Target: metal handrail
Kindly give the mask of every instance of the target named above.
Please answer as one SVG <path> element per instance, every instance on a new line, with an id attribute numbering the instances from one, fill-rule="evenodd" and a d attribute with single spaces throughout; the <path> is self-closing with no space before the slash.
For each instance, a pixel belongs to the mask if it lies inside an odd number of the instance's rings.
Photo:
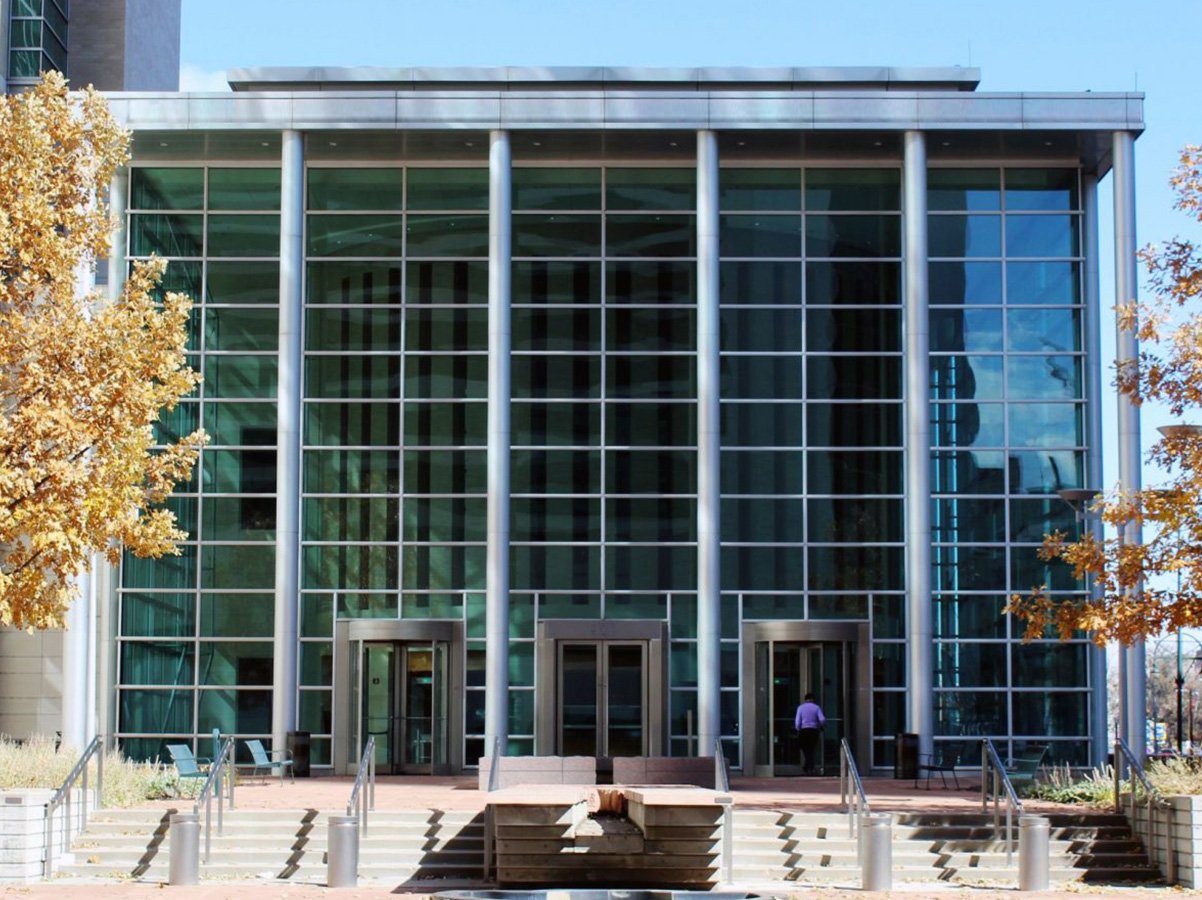
<path id="1" fill-rule="evenodd" d="M 62 845 L 64 850 L 69 846 L 72 815 L 71 793 L 77 781 L 82 780 L 82 797 L 75 834 L 79 834 L 86 830 L 87 824 L 88 764 L 94 755 L 97 762 L 97 782 L 93 809 L 101 808 L 103 787 L 103 755 L 104 744 L 103 735 L 97 735 L 86 747 L 66 778 L 47 803 L 45 809 L 45 855 L 43 871 L 46 878 L 52 877 L 54 860 L 53 843 L 54 834 L 53 823 L 54 812 L 65 803 L 65 811 L 62 817 Z"/>
<path id="2" fill-rule="evenodd" d="M 840 743 L 840 790 L 841 804 L 849 817 L 849 837 L 856 837 L 859 818 L 871 812 L 870 805 L 847 738 L 841 738 Z"/>
<path id="3" fill-rule="evenodd" d="M 722 792 L 729 792 L 730 788 L 726 757 L 722 745 L 721 739 L 715 739 L 715 747 L 714 751 L 715 763 L 715 790 Z"/>
<path id="4" fill-rule="evenodd" d="M 228 800 L 230 810 L 234 808 L 234 738 L 225 738 L 216 757 L 210 765 L 208 774 L 199 794 L 194 802 L 193 813 L 199 815 L 201 803 L 205 805 L 205 838 L 204 863 L 208 864 L 211 858 L 212 798 L 215 794 L 218 800 L 217 825 L 218 836 L 223 835 L 223 812 L 224 800 Z M 223 779 L 228 796 L 223 798 Z"/>
<path id="5" fill-rule="evenodd" d="M 1013 815 L 1023 815 L 1023 806 L 1010 780 L 1005 767 L 991 739 L 986 737 L 982 739 L 982 763 L 981 767 L 982 781 L 981 792 L 983 813 L 988 810 L 988 800 L 991 793 L 994 803 L 994 830 L 996 835 L 1000 828 L 1000 812 L 999 805 L 1002 794 L 1006 796 L 1006 824 L 1007 864 L 1012 863 L 1015 839 L 1013 827 Z M 990 770 L 992 770 L 993 790 L 989 790 Z"/>
<path id="6" fill-rule="evenodd" d="M 1146 798 L 1149 841 L 1154 850 L 1156 835 L 1156 809 L 1163 809 L 1166 813 L 1165 829 L 1166 843 L 1166 864 L 1169 884 L 1175 884 L 1177 880 L 1177 853 L 1176 842 L 1172 832 L 1174 806 L 1170 801 L 1151 784 L 1142 766 L 1123 738 L 1118 737 L 1114 747 L 1114 812 L 1121 812 L 1121 781 L 1122 767 L 1125 762 L 1131 775 L 1130 806 L 1130 817 L 1132 828 L 1138 827 L 1136 780 L 1142 787 Z"/>
<path id="7" fill-rule="evenodd" d="M 369 735 L 361 757 L 352 789 L 346 808 L 346 815 L 354 817 L 356 806 L 359 807 L 358 821 L 361 834 L 368 834 L 368 811 L 375 809 L 375 787 L 376 777 L 375 754 L 375 735 Z M 363 790 L 365 783 L 368 790 Z"/>

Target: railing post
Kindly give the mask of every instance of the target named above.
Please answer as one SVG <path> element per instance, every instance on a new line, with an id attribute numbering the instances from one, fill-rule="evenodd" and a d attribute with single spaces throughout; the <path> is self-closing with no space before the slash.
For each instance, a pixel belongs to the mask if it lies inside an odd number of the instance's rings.
<path id="1" fill-rule="evenodd" d="M 99 735 L 96 739 L 100 742 L 96 753 L 97 761 L 97 774 L 96 797 L 94 808 L 99 809 L 103 807 L 104 758 L 106 753 L 106 740 L 103 735 Z"/>
<path id="2" fill-rule="evenodd" d="M 986 813 L 988 809 L 987 797 L 988 795 L 987 780 L 989 773 L 988 765 L 989 761 L 987 744 L 982 740 L 981 747 L 981 793 L 982 813 Z"/>
<path id="3" fill-rule="evenodd" d="M 1116 741 L 1114 748 L 1113 778 L 1114 782 L 1114 808 L 1116 813 L 1121 812 L 1121 796 L 1120 792 L 1121 780 L 1121 769 L 1123 760 L 1120 744 Z"/>
<path id="4" fill-rule="evenodd" d="M 45 846 L 44 877 L 49 878 L 53 875 L 53 870 L 54 855 L 53 846 L 53 806 L 48 802 L 46 806 L 44 827 L 45 829 Z"/>

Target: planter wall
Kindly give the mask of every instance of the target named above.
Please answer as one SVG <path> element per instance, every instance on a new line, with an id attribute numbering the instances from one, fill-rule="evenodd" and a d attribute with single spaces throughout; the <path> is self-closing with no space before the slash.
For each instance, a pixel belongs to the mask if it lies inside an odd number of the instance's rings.
<path id="1" fill-rule="evenodd" d="M 1170 845 L 1176 854 L 1176 882 L 1182 886 L 1191 888 L 1202 887 L 1202 796 L 1172 796 L 1167 799 L 1171 808 L 1157 808 L 1150 824 L 1147 807 L 1137 807 L 1135 821 L 1131 822 L 1134 832 L 1143 841 L 1151 861 L 1158 866 L 1167 879 L 1170 874 Z M 1131 816 L 1129 804 L 1123 808 L 1129 820 Z"/>
<path id="2" fill-rule="evenodd" d="M 42 880 L 45 860 L 46 805 L 55 792 L 48 789 L 26 789 L 0 792 L 0 883 L 28 883 Z M 53 826 L 53 848 L 56 862 L 70 859 L 69 846 L 78 822 L 79 803 L 83 802 L 84 793 L 77 789 L 72 792 L 72 820 L 69 824 L 65 848 L 63 836 L 63 819 L 66 814 L 66 804 L 62 805 L 55 811 Z"/>

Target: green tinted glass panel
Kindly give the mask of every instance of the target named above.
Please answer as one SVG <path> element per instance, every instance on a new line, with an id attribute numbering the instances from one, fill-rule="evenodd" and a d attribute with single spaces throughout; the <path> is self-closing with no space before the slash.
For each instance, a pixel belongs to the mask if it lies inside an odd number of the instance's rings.
<path id="1" fill-rule="evenodd" d="M 222 215 L 210 214 L 208 218 L 208 255 L 216 257 L 278 257 L 280 246 L 278 215 Z"/>
<path id="2" fill-rule="evenodd" d="M 813 590 L 900 590 L 904 588 L 903 569 L 903 550 L 898 547 L 864 546 L 844 546 L 845 547 L 811 548 L 809 552 L 808 586 Z"/>
<path id="3" fill-rule="evenodd" d="M 332 692 L 323 690 L 310 690 L 299 692 L 299 727 L 314 734 L 330 733 L 332 729 Z"/>
<path id="4" fill-rule="evenodd" d="M 1006 617 L 1003 612 L 1008 598 L 996 596 L 937 594 L 934 598 L 934 624 L 936 637 L 959 638 L 1004 638 L 1006 633 Z"/>
<path id="5" fill-rule="evenodd" d="M 365 498 L 345 497 L 305 498 L 302 507 L 302 532 L 304 541 L 392 542 L 397 541 L 399 502 L 396 498 Z"/>
<path id="6" fill-rule="evenodd" d="M 205 593 L 201 595 L 200 612 L 200 633 L 202 637 L 259 637 L 270 638 L 273 632 L 274 610 L 274 595 L 270 593 Z"/>
<path id="7" fill-rule="evenodd" d="M 400 257 L 404 243 L 404 219 L 398 215 L 309 215 L 307 219 L 308 236 L 307 251 L 310 256 L 367 256 Z"/>
<path id="8" fill-rule="evenodd" d="M 606 302 L 614 304 L 690 304 L 695 302 L 695 264 L 691 262 L 665 261 L 621 261 L 606 263 Z"/>
<path id="9" fill-rule="evenodd" d="M 408 304 L 487 304 L 488 275 L 486 262 L 460 261 L 422 261 L 409 263 L 406 267 L 405 297 Z"/>
<path id="10" fill-rule="evenodd" d="M 488 217 L 477 215 L 423 215 L 411 214 L 406 217 L 407 254 L 411 257 L 488 257 Z"/>
<path id="11" fill-rule="evenodd" d="M 207 497 L 204 503 L 203 527 L 202 536 L 204 540 L 237 541 L 271 541 L 275 539 L 276 503 L 274 498 L 254 497 L 237 498 L 219 497 Z"/>
<path id="12" fill-rule="evenodd" d="M 853 353 L 870 352 L 898 352 L 901 348 L 901 324 L 899 311 L 889 309 L 820 309 L 807 311 L 806 320 L 806 349 L 811 352 Z"/>
<path id="13" fill-rule="evenodd" d="M 560 168 L 543 169 L 519 167 L 512 171 L 512 202 L 514 210 L 560 210 L 564 209 L 595 210 L 601 208 L 601 170 Z"/>
<path id="14" fill-rule="evenodd" d="M 158 559 L 144 559 L 136 557 L 127 551 L 122 558 L 122 586 L 128 588 L 140 588 L 154 590 L 176 590 L 194 587 L 196 578 L 196 546 L 179 545 L 180 556 L 165 556 Z"/>
<path id="15" fill-rule="evenodd" d="M 796 211 L 801 209 L 801 173 L 795 169 L 723 169 L 720 173 L 720 208 L 724 211 Z"/>
<path id="16" fill-rule="evenodd" d="M 382 446 L 394 446 L 399 443 L 400 435 L 399 420 L 400 410 L 398 404 L 384 403 L 306 403 L 304 438 L 306 444 L 322 446 L 355 445 Z"/>
<path id="17" fill-rule="evenodd" d="M 381 594 L 343 593 L 337 595 L 337 617 L 342 618 L 396 618 L 398 613 L 398 599 L 396 593 Z"/>
<path id="18" fill-rule="evenodd" d="M 300 654 L 300 684 L 307 686 L 330 686 L 333 682 L 333 644 L 326 642 L 318 642 L 306 641 L 301 643 Z"/>
<path id="19" fill-rule="evenodd" d="M 386 399 L 399 397 L 400 369 L 400 360 L 398 356 L 331 355 L 327 356 L 307 356 L 305 360 L 305 395 L 311 398 L 375 398 Z"/>
<path id="20" fill-rule="evenodd" d="M 152 290 L 152 295 L 160 301 L 166 293 L 171 292 L 186 294 L 194 303 L 200 299 L 201 293 L 201 263 L 197 261 L 172 261 L 168 265 L 157 287 Z M 199 312 L 194 309 L 191 314 L 192 318 L 199 316 Z"/>
<path id="21" fill-rule="evenodd" d="M 214 728 L 225 734 L 257 734 L 268 736 L 271 730 L 272 696 L 269 690 L 240 691 L 224 690 L 207 690 L 199 693 L 197 728 L 200 733 L 210 733 Z"/>
<path id="22" fill-rule="evenodd" d="M 307 450 L 303 457 L 303 490 L 308 493 L 397 493 L 399 489 L 399 457 L 395 452 L 364 450 Z"/>
<path id="23" fill-rule="evenodd" d="M 901 406 L 897 404 L 866 404 L 812 403 L 806 407 L 806 420 L 809 437 L 808 442 L 811 446 L 852 447 L 901 446 Z"/>
<path id="24" fill-rule="evenodd" d="M 403 512 L 404 520 L 403 540 L 414 542 L 445 542 L 482 541 L 486 540 L 485 523 L 485 498 L 433 498 L 411 497 L 406 499 Z"/>
<path id="25" fill-rule="evenodd" d="M 696 395 L 695 359 L 691 356 L 623 356 L 610 356 L 606 370 L 606 394 L 607 398 L 654 399 L 660 398 L 687 399 Z"/>
<path id="26" fill-rule="evenodd" d="M 488 170 L 484 168 L 458 169 L 437 168 L 409 168 L 408 173 L 406 207 L 410 210 L 465 210 L 488 209 Z"/>
<path id="27" fill-rule="evenodd" d="M 485 453 L 481 451 L 440 451 L 436 453 L 428 452 L 405 452 L 404 457 L 404 494 L 445 493 L 483 493 L 486 488 L 486 462 Z"/>
<path id="28" fill-rule="evenodd" d="M 742 257 L 801 257 L 801 215 L 722 215 L 720 222 L 719 242 L 723 258 Z"/>
<path id="29" fill-rule="evenodd" d="M 810 399 L 900 399 L 902 395 L 902 361 L 900 356 L 853 357 L 827 356 L 810 356 L 806 361 L 806 394 Z"/>
<path id="30" fill-rule="evenodd" d="M 900 209 L 900 171 L 896 169 L 807 169 L 805 173 L 805 206 L 808 211 L 883 211 Z"/>
<path id="31" fill-rule="evenodd" d="M 721 395 L 723 399 L 799 399 L 803 396 L 802 379 L 802 359 L 792 356 L 727 356 L 722 359 L 721 374 Z"/>
<path id="32" fill-rule="evenodd" d="M 487 349 L 487 310 L 472 308 L 454 308 L 450 309 L 411 309 L 406 312 L 406 326 L 405 349 L 412 351 L 453 351 L 472 350 L 483 351 Z"/>
<path id="33" fill-rule="evenodd" d="M 667 307 L 660 309 L 634 308 L 618 308 L 606 310 L 606 335 L 607 351 L 619 351 L 689 352 L 694 349 L 696 337 L 695 333 L 694 314 L 692 310 Z"/>
<path id="34" fill-rule="evenodd" d="M 203 210 L 204 171 L 199 168 L 156 168 L 139 167 L 131 169 L 129 210 Z"/>
<path id="35" fill-rule="evenodd" d="M 272 398 L 276 396 L 278 360 L 275 356 L 232 355 L 228 356 L 205 356 L 205 381 L 206 393 L 212 396 L 240 399 L 253 397 Z"/>
<path id="36" fill-rule="evenodd" d="M 204 406 L 204 426 L 210 437 L 210 446 L 231 445 L 274 445 L 276 440 L 276 403 L 222 403 L 206 402 Z"/>
<path id="37" fill-rule="evenodd" d="M 181 733 L 192 734 L 193 691 L 173 689 L 169 690 L 120 690 L 119 695 L 119 727 L 123 732 L 160 734 Z"/>
<path id="38" fill-rule="evenodd" d="M 207 308 L 205 312 L 205 345 L 207 350 L 241 350 L 257 352 L 271 352 L 278 349 L 279 318 L 277 309 L 239 308 Z"/>
<path id="39" fill-rule="evenodd" d="M 199 215 L 163 214 L 131 214 L 129 218 L 130 238 L 130 252 L 131 256 L 198 257 L 202 255 L 203 239 L 203 217 Z"/>
<path id="40" fill-rule="evenodd" d="M 1007 210 L 1074 210 L 1078 209 L 1077 171 L 1072 169 L 1005 169 L 1005 201 Z"/>
<path id="41" fill-rule="evenodd" d="M 444 402 L 410 402 L 405 405 L 404 424 L 406 444 L 412 446 L 486 446 L 487 404 L 480 402 L 448 403 Z"/>
<path id="42" fill-rule="evenodd" d="M 869 498 L 837 499 L 810 499 L 807 503 L 807 529 L 809 542 L 818 543 L 879 543 L 898 542 L 903 541 L 901 500 Z"/>
<path id="43" fill-rule="evenodd" d="M 302 551 L 302 588 L 313 588 L 338 590 L 387 591 L 396 589 L 398 549 L 394 546 L 367 545 L 345 546 L 305 546 Z"/>
<path id="44" fill-rule="evenodd" d="M 843 304 L 900 304 L 901 275 L 899 262 L 851 261 L 819 261 L 806 263 L 806 302 L 810 305 Z"/>
<path id="45" fill-rule="evenodd" d="M 10 53 L 9 74 L 10 78 L 32 78 L 37 76 L 42 69 L 43 56 L 36 50 L 14 50 Z"/>
<path id="46" fill-rule="evenodd" d="M 172 411 L 165 408 L 159 410 L 159 418 L 154 427 L 154 438 L 156 443 L 163 444 L 176 442 L 195 431 L 198 425 L 198 417 L 199 405 L 193 402 L 181 402 Z"/>
<path id="47" fill-rule="evenodd" d="M 339 169 L 334 168 L 310 168 L 307 173 L 307 208 L 311 210 L 398 210 L 402 208 L 403 186 L 403 170 L 399 168 L 374 169 L 370 168 Z"/>
<path id="48" fill-rule="evenodd" d="M 789 447 L 802 446 L 803 414 L 799 404 L 723 403 L 721 409 L 722 445 L 734 447 Z M 793 365 L 799 367 L 799 360 L 791 360 Z"/>
<path id="49" fill-rule="evenodd" d="M 1012 646 L 1014 683 L 1018 687 L 1060 687 L 1083 686 L 1087 685 L 1087 646 L 1083 644 L 1058 644 L 1032 643 Z"/>
<path id="50" fill-rule="evenodd" d="M 526 403 L 514 402 L 512 410 L 512 439 L 515 446 L 533 445 L 544 446 L 594 445 L 600 443 L 600 405 L 593 403 Z"/>
<path id="51" fill-rule="evenodd" d="M 600 358 L 595 356 L 521 356 L 512 357 L 512 397 L 517 398 L 551 398 L 574 399 L 600 396 Z"/>
<path id="52" fill-rule="evenodd" d="M 723 262 L 720 267 L 720 293 L 723 306 L 740 303 L 763 305 L 789 305 L 800 304 L 802 300 L 802 265 L 798 262 L 749 261 L 745 262 Z"/>
<path id="53" fill-rule="evenodd" d="M 663 542 L 669 543 L 696 541 L 696 502 L 690 499 L 644 498 L 611 498 L 606 501 L 606 541 Z"/>
<path id="54" fill-rule="evenodd" d="M 799 591 L 804 589 L 803 564 L 803 555 L 796 547 L 724 547 L 721 556 L 722 584 L 723 590 L 754 590 Z"/>
<path id="55" fill-rule="evenodd" d="M 691 403 L 664 403 L 660 404 L 611 402 L 606 404 L 606 427 L 609 444 L 621 446 L 691 446 L 696 444 L 696 405 Z"/>
<path id="56" fill-rule="evenodd" d="M 200 644 L 199 661 L 198 665 L 201 676 L 201 684 L 218 685 L 271 686 L 272 680 L 274 645 L 270 642 L 205 641 Z"/>
<path id="57" fill-rule="evenodd" d="M 780 310 L 746 309 L 726 307 L 721 310 L 721 348 L 723 352 L 740 351 L 772 351 L 797 352 L 801 350 L 801 316 L 798 310 Z"/>
<path id="58" fill-rule="evenodd" d="M 739 499 L 723 499 L 721 509 L 721 524 L 723 540 L 727 542 L 753 543 L 796 543 L 805 539 L 804 513 L 805 507 L 804 502 L 799 500 L 758 497 Z"/>
<path id="59" fill-rule="evenodd" d="M 514 352 L 535 351 L 557 351 L 562 350 L 590 352 L 600 350 L 600 311 L 596 308 L 578 308 L 572 309 L 536 307 L 516 307 L 511 312 L 512 342 L 511 347 Z"/>
<path id="60" fill-rule="evenodd" d="M 279 304 L 279 265 L 275 262 L 244 262 L 210 261 L 207 266 L 206 299 L 207 303 L 224 304 Z"/>
<path id="61" fill-rule="evenodd" d="M 280 170 L 272 168 L 209 168 L 209 208 L 217 210 L 276 210 L 280 208 Z"/>
<path id="62" fill-rule="evenodd" d="M 656 495 L 689 494 L 696 492 L 696 453 L 690 450 L 615 450 L 606 452 L 606 489 L 609 494 L 649 494 Z"/>
<path id="63" fill-rule="evenodd" d="M 691 169 L 639 169 L 610 167 L 605 172 L 606 196 L 606 209 L 611 210 L 692 210 L 696 201 L 695 172 Z"/>
<path id="64" fill-rule="evenodd" d="M 613 257 L 669 257 L 692 256 L 696 251 L 696 234 L 693 216 L 682 215 L 637 215 L 609 214 L 606 218 L 606 255 Z"/>
<path id="65" fill-rule="evenodd" d="M 452 398 L 487 399 L 487 357 L 483 355 L 459 355 L 455 356 L 407 356 L 405 360 L 405 382 L 404 389 L 406 398 Z"/>
<path id="66" fill-rule="evenodd" d="M 270 544 L 236 545 L 210 545 L 202 547 L 201 558 L 201 589 L 270 589 L 274 586 L 275 568 L 275 546 Z"/>
<path id="67" fill-rule="evenodd" d="M 723 495 L 752 494 L 797 494 L 803 492 L 803 459 L 802 454 L 788 451 L 723 451 L 721 455 L 721 488 Z M 815 489 L 824 494 L 828 491 Z"/>
<path id="68" fill-rule="evenodd" d="M 194 648 L 192 642 L 126 642 L 121 643 L 119 681 L 124 684 L 167 685 L 191 686 L 193 679 Z"/>
<path id="69" fill-rule="evenodd" d="M 1000 172 L 996 169 L 948 169 L 930 168 L 927 173 L 928 209 L 935 210 L 970 211 L 975 210 L 995 210 L 1000 208 Z"/>
<path id="70" fill-rule="evenodd" d="M 601 508 L 599 500 L 580 498 L 514 498 L 511 507 L 512 539 L 517 542 L 594 542 L 600 539 Z"/>
<path id="71" fill-rule="evenodd" d="M 315 262 L 309 264 L 306 285 L 308 304 L 401 304 L 402 270 L 399 263 L 348 262 Z"/>
<path id="72" fill-rule="evenodd" d="M 39 20 L 27 19 L 13 19 L 10 24 L 10 47 L 15 48 L 40 48 L 42 39 L 42 27 L 43 23 Z"/>
<path id="73" fill-rule="evenodd" d="M 301 598 L 301 637 L 330 637 L 333 629 L 333 605 L 334 596 L 330 594 L 304 594 Z"/>
<path id="74" fill-rule="evenodd" d="M 402 587 L 408 590 L 484 590 L 486 549 L 482 546 L 461 546 L 443 547 L 411 546 L 406 548 L 402 578 Z"/>
<path id="75" fill-rule="evenodd" d="M 401 335 L 401 315 L 399 309 L 365 309 L 325 308 L 319 307 L 306 310 L 305 318 L 306 349 L 314 351 L 338 350 L 343 351 L 396 351 L 400 349 Z"/>
<path id="76" fill-rule="evenodd" d="M 807 255 L 811 257 L 895 257 L 900 255 L 900 217 L 896 215 L 841 215 L 837 216 L 821 215 L 807 215 L 805 222 L 806 235 L 805 240 Z"/>
<path id="77" fill-rule="evenodd" d="M 601 255 L 601 217 L 597 215 L 524 213 L 513 216 L 513 257 L 597 257 Z"/>
<path id="78" fill-rule="evenodd" d="M 152 593 L 122 592 L 121 597 L 121 635 L 128 637 L 178 637 L 191 636 L 194 629 L 195 595 L 190 593 Z"/>
<path id="79" fill-rule="evenodd" d="M 536 303 L 575 304 L 589 304 L 598 303 L 601 295 L 600 279 L 601 265 L 595 262 L 569 262 L 517 261 L 512 264 L 512 294 L 514 304 Z"/>
<path id="80" fill-rule="evenodd" d="M 597 546 L 512 546 L 511 551 L 511 573 L 513 590 L 564 590 L 595 591 L 600 589 L 600 552 Z"/>

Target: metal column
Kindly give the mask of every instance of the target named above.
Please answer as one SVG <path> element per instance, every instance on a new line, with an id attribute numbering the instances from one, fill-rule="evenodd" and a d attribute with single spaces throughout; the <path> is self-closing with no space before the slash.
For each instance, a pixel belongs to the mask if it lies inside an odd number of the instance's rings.
<path id="1" fill-rule="evenodd" d="M 1138 294 L 1134 151 L 1135 136 L 1131 132 L 1119 131 L 1113 134 L 1113 154 L 1115 304 L 1121 306 L 1136 301 Z M 1123 667 L 1120 689 L 1123 710 L 1122 735 L 1139 761 L 1143 761 L 1146 739 L 1146 682 L 1144 641 L 1138 641 L 1120 650 Z M 1141 455 L 1139 410 L 1128 397 L 1119 393 L 1117 418 L 1119 479 L 1124 489 L 1135 492 L 1141 488 Z M 1135 360 L 1138 356 L 1138 340 L 1134 333 L 1116 330 L 1116 361 Z M 1142 543 L 1142 529 L 1138 522 L 1129 523 L 1120 537 L 1126 544 Z"/>
<path id="2" fill-rule="evenodd" d="M 716 132 L 699 130 L 697 137 L 696 183 L 697 187 L 697 431 L 698 449 L 697 482 L 698 591 L 697 648 L 698 695 L 697 756 L 712 755 L 720 733 L 720 644 L 721 633 L 720 554 L 720 477 L 719 258 L 718 211 L 719 156 Z"/>
<path id="3" fill-rule="evenodd" d="M 495 131 L 490 134 L 489 169 L 489 263 L 487 465 L 486 661 L 485 700 L 485 755 L 492 757 L 500 740 L 500 755 L 506 755 L 508 734 L 508 670 L 510 501 L 511 265 L 511 151 L 508 131 Z"/>
<path id="4" fill-rule="evenodd" d="M 907 672 L 909 729 L 919 735 L 919 753 L 930 754 L 933 749 L 934 713 L 933 682 L 933 637 L 931 583 L 930 475 L 929 344 L 928 302 L 927 162 L 924 132 L 907 131 L 904 136 L 903 194 L 903 301 L 904 307 L 905 523 Z"/>
<path id="5" fill-rule="evenodd" d="M 303 359 L 302 350 L 304 171 L 303 135 L 296 130 L 282 132 L 280 244 L 280 301 L 279 320 L 276 547 L 272 740 L 275 747 L 284 748 L 287 733 L 296 727 L 298 674 L 297 669 L 298 646 L 300 463 Z"/>
<path id="6" fill-rule="evenodd" d="M 1085 379 L 1087 445 L 1086 488 L 1100 488 L 1104 485 L 1102 443 L 1102 415 L 1103 381 L 1102 373 L 1097 178 L 1095 174 L 1085 174 L 1082 181 L 1083 239 L 1083 298 L 1087 362 Z M 1111 749 L 1108 738 L 1107 667 L 1105 650 L 1090 643 L 1088 647 L 1091 694 L 1091 704 L 1089 725 L 1091 737 L 1090 764 L 1096 766 L 1104 764 Z M 1096 533 L 1100 526 L 1097 518 L 1085 515 L 1082 509 L 1082 522 L 1085 529 Z M 1090 592 L 1097 595 L 1096 585 L 1091 582 Z"/>

